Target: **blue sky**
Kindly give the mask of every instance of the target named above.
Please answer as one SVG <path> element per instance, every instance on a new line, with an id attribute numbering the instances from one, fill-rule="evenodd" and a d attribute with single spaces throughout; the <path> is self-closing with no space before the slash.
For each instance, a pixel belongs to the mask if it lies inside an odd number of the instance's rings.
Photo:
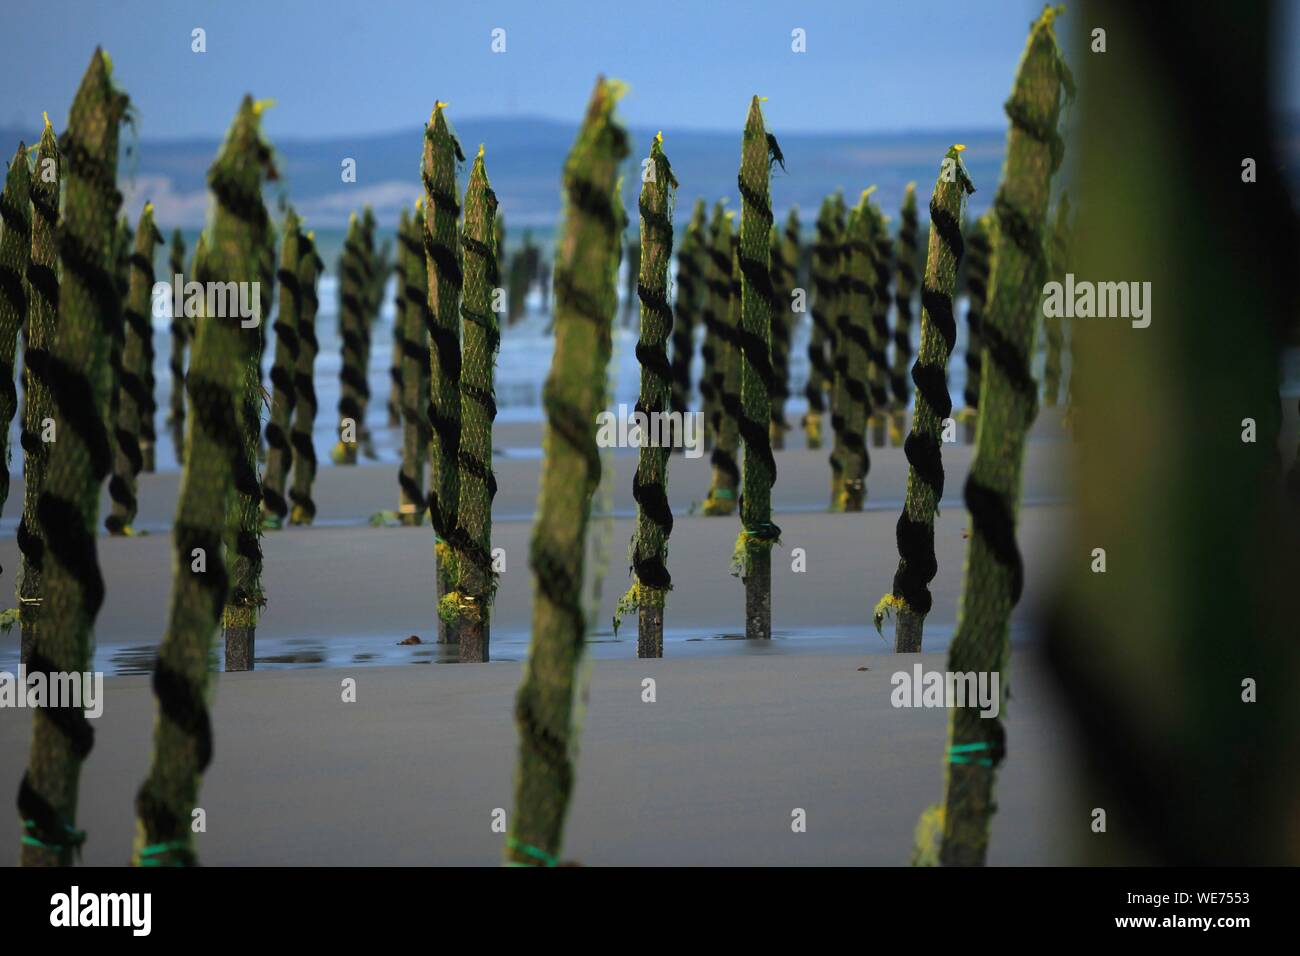
<path id="1" fill-rule="evenodd" d="M 142 139 L 220 135 L 243 92 L 278 101 L 267 122 L 269 135 L 280 138 L 390 131 L 420 125 L 437 97 L 451 103 L 454 116 L 471 117 L 528 114 L 572 121 L 579 116 L 597 72 L 629 82 L 622 115 L 634 126 L 723 129 L 741 125 L 752 92 L 770 97 L 765 111 L 773 128 L 789 131 L 926 129 L 997 126 L 1028 23 L 1041 8 L 1041 0 L 909 0 L 895 3 L 866 0 L 622 0 L 602 3 L 591 0 L 374 0 L 164 0 L 6 0 L 0 46 L 7 77 L 0 87 L 0 125 L 37 125 L 42 108 L 60 125 L 93 46 L 101 42 L 114 58 L 120 81 L 136 103 Z M 195 26 L 207 30 L 207 53 L 192 53 L 190 34 Z M 791 30 L 806 30 L 807 53 L 791 53 Z M 506 30 L 506 53 L 491 53 L 491 31 Z"/>
<path id="2" fill-rule="evenodd" d="M 453 117 L 532 115 L 576 120 L 598 71 L 630 83 L 622 114 L 633 126 L 723 129 L 741 125 L 750 94 L 769 96 L 765 111 L 772 128 L 788 131 L 941 129 L 1002 126 L 1001 110 L 1029 22 L 1041 8 L 1041 0 L 661 0 L 598 2 L 591 0 L 388 0 L 6 0 L 0 53 L 7 72 L 0 90 L 0 125 L 35 126 L 44 107 L 59 126 L 94 44 L 110 50 L 121 82 L 136 103 L 142 139 L 220 135 L 243 92 L 278 101 L 267 122 L 269 135 L 280 138 L 390 131 L 420 125 L 437 97 L 451 102 Z M 1285 100 L 1294 109 L 1300 102 L 1300 18 L 1292 13 L 1278 42 L 1291 53 Z M 208 52 L 191 53 L 190 30 L 206 29 Z M 791 53 L 791 29 L 806 30 L 807 53 Z M 491 31 L 506 29 L 506 53 L 491 53 Z M 1072 27 L 1069 13 L 1060 22 L 1063 35 Z"/>

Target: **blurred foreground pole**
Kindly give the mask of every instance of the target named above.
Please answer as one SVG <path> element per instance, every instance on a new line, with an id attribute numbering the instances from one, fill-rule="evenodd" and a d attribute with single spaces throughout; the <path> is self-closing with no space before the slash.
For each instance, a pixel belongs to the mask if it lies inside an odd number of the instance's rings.
<path id="1" fill-rule="evenodd" d="M 1072 390 L 1087 421 L 1077 448 L 1075 530 L 1048 618 L 1050 658 L 1079 731 L 1076 831 L 1086 862 L 1114 864 L 1295 864 L 1300 858 L 1300 700 L 1294 691 L 1300 660 L 1294 586 L 1300 575 L 1300 519 L 1283 501 L 1277 464 L 1280 347 L 1296 315 L 1296 218 L 1278 171 L 1272 91 L 1277 10 L 1263 2 L 1234 8 L 1229 30 L 1209 4 L 1193 4 L 1172 17 L 1144 4 L 1087 3 L 1079 24 L 1106 26 L 1109 52 L 1092 54 L 1085 30 L 1075 60 L 1082 72 L 1081 172 L 1076 267 L 1080 280 L 1150 282 L 1145 329 L 1123 319 L 1080 319 L 1073 324 L 1084 373 Z M 1096 807 L 1106 811 L 1105 833 L 1089 827 Z M 1107 571 L 1093 573 L 1096 548 L 1105 548 Z M 1256 441 L 1243 440 L 1247 417 L 1256 423 Z M 1247 158 L 1257 167 L 1253 182 L 1244 181 Z"/>
<path id="2" fill-rule="evenodd" d="M 1016 537 L 1026 440 L 1036 413 L 1037 389 L 1029 369 L 1047 269 L 1043 246 L 1043 231 L 1052 177 L 1060 165 L 1065 147 L 1057 131 L 1063 101 L 1073 96 L 1073 81 L 1056 44 L 1054 21 L 1063 9 L 1047 7 L 1033 24 L 1005 110 L 1010 122 L 1005 163 L 993 205 L 1000 237 L 988 311 L 980 336 L 985 350 L 975 453 L 963 491 L 971 525 L 957 629 L 948 652 L 949 672 L 998 675 L 1003 709 L 991 715 L 967 703 L 951 709 L 943 808 L 926 812 L 919 831 L 917 862 L 931 862 L 926 832 L 942 832 L 938 861 L 945 865 L 984 865 L 988 845 L 997 771 L 1007 751 L 1003 724 L 1010 659 L 1010 619 L 1023 591 L 1025 568 Z M 933 228 L 949 235 L 948 245 L 955 250 L 962 244 L 954 216 L 933 221 Z M 925 306 L 933 318 L 940 307 L 932 296 Z M 924 393 L 923 378 L 913 379 Z"/>
<path id="3" fill-rule="evenodd" d="M 516 698 L 515 717 L 520 743 L 506 860 L 513 865 L 551 866 L 557 862 L 574 781 L 578 729 L 584 701 L 579 678 L 586 627 L 581 601 L 586 534 L 592 496 L 601 479 L 601 461 L 596 439 L 596 413 L 606 407 L 606 381 L 612 348 L 611 330 L 617 306 L 617 271 L 621 216 L 616 184 L 620 162 L 628 155 L 627 134 L 613 113 L 623 87 L 602 78 L 598 82 L 564 171 L 565 215 L 555 265 L 555 351 L 543 394 L 546 412 L 540 497 L 529 560 L 534 576 L 533 627 L 524 677 Z"/>

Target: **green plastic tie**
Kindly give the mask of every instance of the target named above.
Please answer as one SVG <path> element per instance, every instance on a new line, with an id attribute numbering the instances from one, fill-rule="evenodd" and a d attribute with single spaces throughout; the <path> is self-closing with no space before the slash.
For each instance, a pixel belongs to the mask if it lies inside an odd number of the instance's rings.
<path id="1" fill-rule="evenodd" d="M 163 858 L 168 854 L 177 853 L 187 860 L 192 859 L 192 851 L 187 840 L 175 840 L 166 842 L 151 844 L 146 846 L 140 850 L 138 855 L 139 859 L 138 865 L 144 867 L 181 866 L 186 864 L 180 862 L 168 862 Z"/>
<path id="2" fill-rule="evenodd" d="M 21 839 L 21 844 L 36 847 L 54 852 L 60 852 L 67 849 L 73 849 L 79 856 L 81 847 L 86 838 L 86 832 L 64 823 L 64 837 L 62 841 L 47 842 L 31 834 L 37 827 L 36 821 L 28 819 L 23 821 L 24 833 Z"/>
<path id="3" fill-rule="evenodd" d="M 507 837 L 507 846 L 511 849 L 540 861 L 542 866 L 553 867 L 558 865 L 557 859 L 551 854 L 535 846 L 517 840 L 512 837 Z M 512 861 L 506 865 L 516 866 L 533 866 L 533 864 Z"/>
<path id="4" fill-rule="evenodd" d="M 991 750 L 992 745 L 987 742 L 977 742 L 965 744 L 951 745 L 947 748 L 947 756 L 949 764 L 973 764 L 986 767 L 992 767 L 993 763 L 990 757 L 975 757 L 971 755 L 981 751 Z"/>
<path id="5" fill-rule="evenodd" d="M 752 526 L 744 526 L 744 532 L 745 538 L 758 542 L 775 542 L 779 540 L 780 530 L 777 526 L 769 522 L 762 522 Z"/>

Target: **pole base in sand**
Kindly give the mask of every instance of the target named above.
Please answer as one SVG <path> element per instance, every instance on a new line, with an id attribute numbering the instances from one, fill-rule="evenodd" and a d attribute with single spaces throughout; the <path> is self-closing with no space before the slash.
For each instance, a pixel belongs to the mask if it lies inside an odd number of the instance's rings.
<path id="1" fill-rule="evenodd" d="M 898 612 L 895 634 L 895 653 L 917 653 L 921 651 L 924 617 L 904 608 Z"/>
<path id="2" fill-rule="evenodd" d="M 764 548 L 755 551 L 749 555 L 749 574 L 744 578 L 746 610 L 746 639 L 771 639 L 771 552 Z"/>
<path id="3" fill-rule="evenodd" d="M 225 654 L 225 668 L 226 672 L 249 671 L 254 670 L 255 628 L 241 627 L 226 627 L 224 632 Z"/>
<path id="4" fill-rule="evenodd" d="M 995 811 L 993 796 L 993 770 L 981 765 L 949 765 L 948 797 L 944 812 L 944 830 L 940 853 L 940 865 L 947 867 L 985 866 L 989 836 L 988 823 Z"/>
<path id="5" fill-rule="evenodd" d="M 638 658 L 663 658 L 663 607 L 642 605 L 638 608 L 638 630 L 637 653 Z"/>
<path id="6" fill-rule="evenodd" d="M 490 624 L 487 620 L 479 621 L 464 620 L 454 629 L 459 647 L 459 662 L 464 663 L 484 663 L 490 661 Z"/>
<path id="7" fill-rule="evenodd" d="M 843 480 L 840 499 L 835 510 L 845 512 L 862 512 L 865 495 L 865 482 L 860 478 Z"/>

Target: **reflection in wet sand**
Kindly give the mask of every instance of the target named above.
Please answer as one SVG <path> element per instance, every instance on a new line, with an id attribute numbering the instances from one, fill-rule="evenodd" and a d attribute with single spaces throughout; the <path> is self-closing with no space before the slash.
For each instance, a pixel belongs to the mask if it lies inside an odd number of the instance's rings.
<path id="1" fill-rule="evenodd" d="M 443 664 L 460 663 L 458 646 L 427 643 L 404 645 L 392 634 L 350 637 L 274 639 L 258 640 L 254 670 L 265 670 Z M 743 633 L 689 629 L 669 630 L 665 634 L 667 656 L 772 655 L 857 651 L 878 653 L 885 645 L 869 626 L 832 629 L 776 631 L 771 640 L 748 640 Z M 156 654 L 156 645 L 100 645 L 95 651 L 93 667 L 108 676 L 147 676 L 152 673 Z M 615 639 L 610 629 L 595 629 L 584 643 L 593 660 L 616 660 L 636 658 L 635 627 Z M 492 664 L 517 664 L 527 658 L 529 633 L 502 631 L 492 634 Z M 951 630 L 927 631 L 927 650 L 944 650 L 951 637 Z M 0 648 L 0 670 L 14 671 L 18 665 L 17 646 Z M 223 670 L 220 638 L 214 640 L 209 662 L 213 672 Z M 1024 633 L 1017 632 L 1012 639 L 1019 643 Z"/>
<path id="2" fill-rule="evenodd" d="M 152 674 L 157 650 L 156 645 L 140 645 L 114 648 L 109 659 L 110 666 L 104 669 L 110 676 L 135 676 Z M 100 655 L 96 653 L 97 660 Z"/>

